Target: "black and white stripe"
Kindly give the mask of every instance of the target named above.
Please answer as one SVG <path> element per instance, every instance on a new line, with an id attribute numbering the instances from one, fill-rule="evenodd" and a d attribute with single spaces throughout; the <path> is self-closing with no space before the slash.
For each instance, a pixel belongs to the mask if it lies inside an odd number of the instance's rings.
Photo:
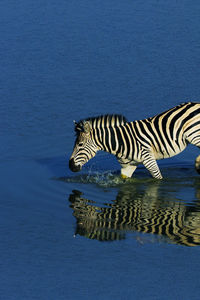
<path id="1" fill-rule="evenodd" d="M 199 215 L 199 211 L 198 204 L 194 207 L 184 205 L 175 200 L 164 198 L 159 198 L 157 188 L 159 187 L 151 184 L 142 197 L 141 196 L 141 192 L 138 196 L 137 190 L 132 191 L 128 190 L 119 192 L 115 200 L 108 204 L 103 206 L 98 206 L 94 200 L 88 200 L 80 191 L 75 191 L 69 196 L 70 206 L 73 210 L 73 214 L 77 221 L 76 234 L 101 241 L 112 241 L 126 239 L 126 232 L 138 232 L 156 235 L 162 237 L 166 237 L 168 242 L 174 243 L 187 246 L 200 246 Z"/>
<path id="2" fill-rule="evenodd" d="M 122 177 L 131 177 L 138 164 L 142 164 L 150 171 L 151 175 L 155 178 L 161 179 L 162 177 L 158 166 L 156 160 L 167 158 L 178 154 L 185 149 L 189 143 L 200 147 L 200 103 L 187 102 L 179 105 L 153 117 L 142 120 L 127 122 L 123 116 L 117 115 L 108 115 L 91 118 L 75 123 L 75 130 L 77 134 L 74 150 L 71 157 L 70 164 L 71 171 L 79 171 L 84 164 L 95 155 L 98 150 L 103 150 L 115 155 L 122 167 L 121 171 Z"/>

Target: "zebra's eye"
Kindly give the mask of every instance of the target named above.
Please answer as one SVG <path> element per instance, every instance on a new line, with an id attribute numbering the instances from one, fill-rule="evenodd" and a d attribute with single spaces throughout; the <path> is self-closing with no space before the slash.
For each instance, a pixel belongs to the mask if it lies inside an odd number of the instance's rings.
<path id="1" fill-rule="evenodd" d="M 82 147 L 83 145 L 82 141 L 80 144 L 79 142 L 79 146 Z"/>

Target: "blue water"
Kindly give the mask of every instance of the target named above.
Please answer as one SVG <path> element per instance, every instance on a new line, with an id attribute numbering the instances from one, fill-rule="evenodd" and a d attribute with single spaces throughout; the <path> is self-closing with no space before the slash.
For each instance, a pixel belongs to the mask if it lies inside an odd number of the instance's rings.
<path id="1" fill-rule="evenodd" d="M 200 1 L 179 0 L 175 1 L 112 1 L 87 0 L 83 1 L 26 0 L 1 0 L 0 5 L 0 158 L 0 206 L 1 210 L 0 225 L 0 299 L 178 299 L 199 299 L 200 253 L 200 180 L 194 169 L 194 161 L 200 150 L 190 146 L 177 157 L 160 162 L 164 180 L 158 184 L 152 179 L 144 168 L 138 168 L 130 182 L 125 183 L 119 180 L 119 166 L 113 157 L 103 154 L 98 155 L 77 175 L 72 174 L 67 167 L 74 143 L 73 120 L 106 113 L 121 113 L 131 120 L 149 117 L 183 102 L 191 100 L 199 102 L 200 82 Z M 160 216 L 171 219 L 172 232 L 148 232 L 148 224 Z M 136 212 L 137 217 L 125 218 L 125 212 Z"/>

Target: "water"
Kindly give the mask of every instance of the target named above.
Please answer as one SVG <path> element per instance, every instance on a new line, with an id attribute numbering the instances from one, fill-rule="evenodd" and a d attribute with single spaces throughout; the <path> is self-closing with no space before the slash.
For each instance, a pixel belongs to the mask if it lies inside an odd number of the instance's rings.
<path id="1" fill-rule="evenodd" d="M 199 279 L 200 209 L 199 176 L 194 169 L 194 160 L 200 151 L 192 146 L 176 157 L 158 162 L 165 180 L 157 183 L 143 167 L 137 169 L 133 178 L 125 182 L 119 178 L 120 169 L 114 157 L 103 153 L 98 155 L 85 166 L 81 173 L 73 174 L 68 168 L 68 162 L 74 142 L 73 120 L 108 113 L 121 113 L 129 120 L 139 119 L 152 116 L 185 101 L 199 101 L 200 89 L 199 85 L 200 29 L 199 19 L 200 7 L 199 1 L 106 1 L 33 1 L 4 1 L 0 2 L 0 64 L 1 68 L 0 81 L 0 189 L 1 193 L 0 244 L 0 299 L 199 299 Z"/>

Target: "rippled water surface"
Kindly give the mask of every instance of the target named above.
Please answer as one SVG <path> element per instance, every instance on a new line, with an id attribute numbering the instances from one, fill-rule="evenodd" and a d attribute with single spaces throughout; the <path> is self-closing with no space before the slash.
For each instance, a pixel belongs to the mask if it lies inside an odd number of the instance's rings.
<path id="1" fill-rule="evenodd" d="M 131 120 L 149 117 L 185 101 L 199 101 L 200 89 L 200 60 L 200 25 L 199 21 L 200 1 L 105 1 L 31 1 L 4 1 L 0 2 L 0 29 L 1 33 L 0 54 L 0 140 L 0 206 L 1 210 L 0 225 L 0 299 L 167 299 L 199 299 L 200 287 L 200 178 L 194 169 L 194 161 L 200 150 L 190 146 L 179 156 L 159 162 L 164 179 L 160 181 L 152 179 L 146 169 L 139 167 L 131 179 L 123 180 L 119 177 L 120 169 L 115 158 L 105 153 L 100 153 L 86 165 L 80 173 L 72 174 L 67 166 L 74 143 L 73 121 L 106 113 L 119 113 Z"/>

